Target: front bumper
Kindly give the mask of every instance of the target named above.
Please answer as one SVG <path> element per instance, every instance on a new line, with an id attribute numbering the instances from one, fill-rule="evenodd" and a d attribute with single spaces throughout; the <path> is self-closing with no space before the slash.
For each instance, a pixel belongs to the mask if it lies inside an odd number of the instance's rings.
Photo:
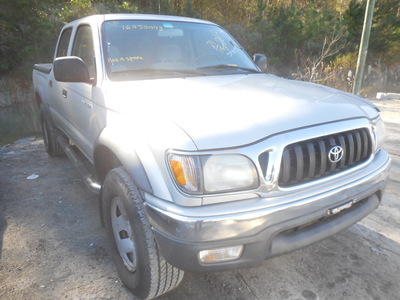
<path id="1" fill-rule="evenodd" d="M 221 215 L 202 215 L 198 217 L 180 215 L 160 209 L 146 202 L 146 210 L 162 254 L 169 263 L 183 270 L 190 271 L 219 271 L 258 266 L 267 258 L 289 252 L 306 246 L 337 233 L 362 219 L 379 206 L 389 173 L 390 165 L 390 159 L 386 151 L 380 151 L 380 166 L 372 172 L 368 169 L 366 175 L 350 183 L 331 189 L 325 190 L 298 198 L 294 201 L 261 209 L 239 213 L 229 214 L 230 203 L 225 203 L 227 210 L 226 214 Z M 199 262 L 198 255 L 199 251 L 238 245 L 245 245 L 241 257 L 235 260 L 210 264 L 203 264 Z M 254 201 L 268 201 L 268 199 L 259 199 Z"/>

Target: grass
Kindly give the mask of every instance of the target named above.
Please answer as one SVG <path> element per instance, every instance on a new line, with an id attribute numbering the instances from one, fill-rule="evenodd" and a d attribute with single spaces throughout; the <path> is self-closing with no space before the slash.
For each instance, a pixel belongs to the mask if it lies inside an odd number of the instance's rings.
<path id="1" fill-rule="evenodd" d="M 40 131 L 40 127 L 39 112 L 37 107 L 35 103 L 24 103 L 26 104 L 21 104 L 5 107 L 0 108 L 0 146 L 3 146 L 21 138 L 39 135 Z"/>
<path id="2" fill-rule="evenodd" d="M 33 90 L 30 84 L 22 81 L 12 79 L 8 77 L 4 77 L 0 79 L 0 147 L 8 144 L 25 137 L 39 135 L 41 130 L 40 127 L 39 111 L 36 104 L 33 100 Z"/>

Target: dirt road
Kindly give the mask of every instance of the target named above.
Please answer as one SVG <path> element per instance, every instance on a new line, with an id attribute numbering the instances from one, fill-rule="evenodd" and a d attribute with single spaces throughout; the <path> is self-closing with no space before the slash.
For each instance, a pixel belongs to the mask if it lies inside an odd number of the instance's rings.
<path id="1" fill-rule="evenodd" d="M 108 247 L 105 232 L 100 226 L 97 197 L 87 190 L 77 172 L 66 158 L 48 158 L 41 139 L 29 138 L 0 149 L 0 299 L 133 299 L 120 282 L 107 251 Z M 267 260 L 258 268 L 222 273 L 198 274 L 186 273 L 182 285 L 159 299 L 400 299 L 400 112 L 400 101 L 386 100 L 375 103 L 380 107 L 387 126 L 387 148 L 393 157 L 392 174 L 383 203 L 375 212 L 358 224 L 333 237 L 309 247 L 284 256 Z"/>

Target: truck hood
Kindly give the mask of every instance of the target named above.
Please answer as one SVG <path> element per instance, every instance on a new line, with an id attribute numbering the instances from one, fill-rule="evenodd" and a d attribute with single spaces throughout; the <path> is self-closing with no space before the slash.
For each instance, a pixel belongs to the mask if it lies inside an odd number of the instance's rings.
<path id="1" fill-rule="evenodd" d="M 371 119 L 376 117 L 378 113 L 377 109 L 370 103 L 360 98 L 334 89 L 319 85 L 285 79 L 266 74 L 235 75 L 213 76 L 144 80 L 124 82 L 109 82 L 105 88 L 106 107 L 128 118 L 140 118 L 143 128 L 160 128 L 160 134 L 167 134 L 163 128 L 170 128 L 172 122 L 186 133 L 197 149 L 201 150 L 234 147 L 250 144 L 264 138 L 277 133 L 303 127 L 353 118 L 365 117 Z"/>

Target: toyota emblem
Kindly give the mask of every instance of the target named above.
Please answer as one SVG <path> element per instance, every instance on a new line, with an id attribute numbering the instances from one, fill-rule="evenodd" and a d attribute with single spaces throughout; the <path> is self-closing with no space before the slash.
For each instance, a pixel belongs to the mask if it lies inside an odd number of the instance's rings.
<path id="1" fill-rule="evenodd" d="M 335 146 L 331 148 L 328 154 L 328 157 L 331 163 L 336 163 L 338 162 L 342 159 L 343 155 L 343 148 L 339 146 Z"/>

